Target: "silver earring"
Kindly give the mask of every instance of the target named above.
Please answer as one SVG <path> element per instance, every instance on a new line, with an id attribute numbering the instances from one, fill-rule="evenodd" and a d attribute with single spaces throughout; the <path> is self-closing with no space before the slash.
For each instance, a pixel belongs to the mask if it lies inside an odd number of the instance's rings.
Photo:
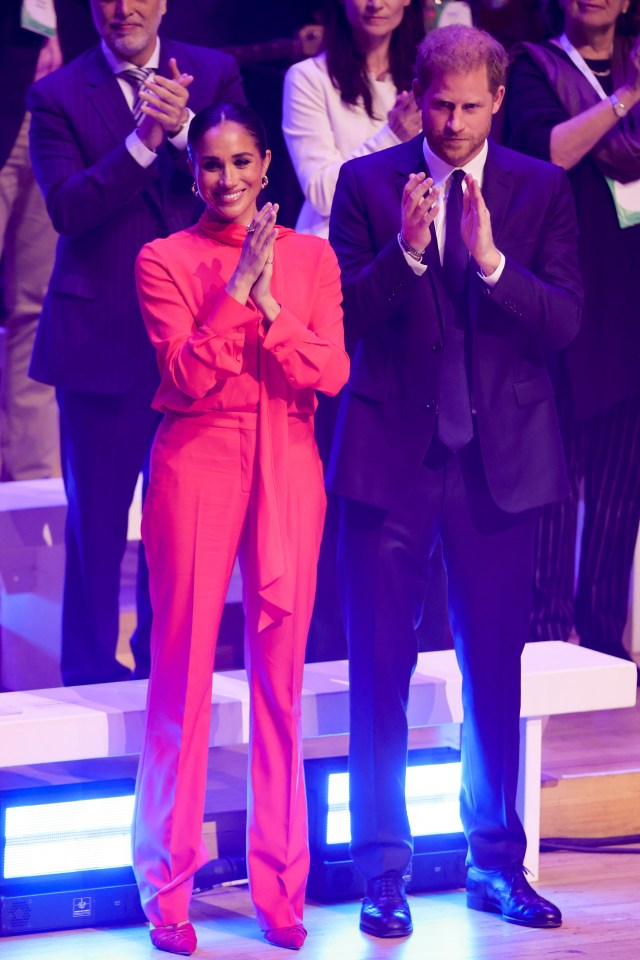
<path id="1" fill-rule="evenodd" d="M 194 181 L 191 187 L 191 191 L 193 195 L 199 198 L 200 198 L 200 196 L 196 182 Z"/>
<path id="2" fill-rule="evenodd" d="M 268 177 L 264 174 L 261 181 L 262 189 L 266 188 L 269 182 Z"/>

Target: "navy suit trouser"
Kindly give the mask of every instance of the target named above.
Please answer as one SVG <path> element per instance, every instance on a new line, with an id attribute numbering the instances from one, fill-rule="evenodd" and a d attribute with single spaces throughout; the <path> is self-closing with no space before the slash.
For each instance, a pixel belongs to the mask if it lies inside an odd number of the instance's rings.
<path id="1" fill-rule="evenodd" d="M 115 394 L 95 393 L 58 388 L 56 392 L 60 414 L 62 469 L 68 504 L 66 528 L 66 555 L 62 621 L 61 674 L 65 685 L 106 682 L 128 678 L 132 673 L 116 660 L 119 619 L 120 570 L 127 542 L 128 513 L 138 477 L 148 460 L 148 453 L 161 415 L 150 407 L 157 383 L 149 381 L 128 392 Z M 140 548 L 137 598 L 138 627 L 131 641 L 136 677 L 148 677 L 151 616 L 144 551 Z"/>
<path id="2" fill-rule="evenodd" d="M 407 709 L 410 681 L 419 652 L 414 628 L 420 619 L 431 554 L 440 534 L 448 578 L 450 620 L 463 680 L 463 704 L 461 816 L 469 846 L 468 861 L 483 869 L 501 869 L 524 858 L 527 840 L 515 808 L 519 755 L 520 660 L 531 617 L 534 513 L 508 514 L 498 508 L 489 493 L 476 438 L 457 455 L 451 455 L 435 440 L 410 490 L 388 511 L 346 499 L 342 501 L 339 559 L 342 599 L 349 645 L 351 706 L 350 760 L 352 856 L 366 880 L 394 869 L 404 874 L 413 852 L 404 794 L 408 741 Z"/>

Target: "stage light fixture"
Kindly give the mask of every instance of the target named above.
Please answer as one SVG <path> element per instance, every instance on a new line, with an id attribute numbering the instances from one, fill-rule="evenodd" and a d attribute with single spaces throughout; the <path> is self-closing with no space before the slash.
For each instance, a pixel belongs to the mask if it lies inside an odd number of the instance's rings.
<path id="1" fill-rule="evenodd" d="M 0 793 L 0 899 L 1 935 L 96 925 L 144 921 L 131 861 L 131 834 L 134 780 L 119 780 L 10 790 Z"/>
<path id="2" fill-rule="evenodd" d="M 460 772 L 461 768 L 459 752 L 448 747 L 410 751 L 408 764 L 405 791 L 409 821 L 414 842 L 414 853 L 408 887 L 412 891 L 456 887 L 464 883 L 467 845 L 459 815 Z M 364 883 L 349 856 L 349 843 L 351 838 L 349 804 L 349 777 L 346 757 L 306 760 L 305 765 L 309 811 L 311 866 L 308 889 L 309 896 L 322 902 L 327 902 L 358 897 L 364 893 Z"/>

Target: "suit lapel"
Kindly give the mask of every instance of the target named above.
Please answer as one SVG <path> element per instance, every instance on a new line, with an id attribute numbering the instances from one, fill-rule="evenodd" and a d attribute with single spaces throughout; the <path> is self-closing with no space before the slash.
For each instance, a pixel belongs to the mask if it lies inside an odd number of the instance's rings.
<path id="1" fill-rule="evenodd" d="M 95 110 L 111 133 L 116 142 L 122 141 L 134 128 L 132 116 L 119 85 L 100 48 L 96 47 L 87 63 L 87 73 L 88 97 Z"/>
<path id="2" fill-rule="evenodd" d="M 513 189 L 513 177 L 511 171 L 504 161 L 504 157 L 499 146 L 489 141 L 489 148 L 484 172 L 482 192 L 486 204 L 490 212 L 493 237 L 497 247 L 501 246 L 499 240 L 506 226 L 506 216 L 511 200 Z"/>

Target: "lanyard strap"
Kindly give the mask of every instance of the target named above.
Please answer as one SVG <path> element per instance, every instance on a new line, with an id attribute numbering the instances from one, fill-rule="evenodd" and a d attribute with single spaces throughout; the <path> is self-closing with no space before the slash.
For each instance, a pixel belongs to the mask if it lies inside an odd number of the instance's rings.
<path id="1" fill-rule="evenodd" d="M 607 95 L 596 77 L 590 69 L 581 55 L 568 38 L 566 34 L 564 33 L 554 41 L 562 48 L 598 95 L 602 100 L 609 99 Z"/>

